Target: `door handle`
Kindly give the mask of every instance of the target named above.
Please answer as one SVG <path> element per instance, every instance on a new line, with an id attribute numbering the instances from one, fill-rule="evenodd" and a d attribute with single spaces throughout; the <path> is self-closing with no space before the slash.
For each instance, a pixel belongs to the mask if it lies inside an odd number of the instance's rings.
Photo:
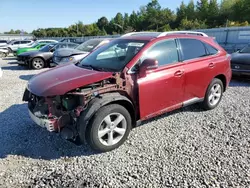
<path id="1" fill-rule="evenodd" d="M 209 63 L 209 67 L 212 68 L 216 65 L 213 63 Z"/>
<path id="2" fill-rule="evenodd" d="M 175 72 L 174 76 L 179 77 L 181 77 L 184 73 L 184 71 L 179 70 Z"/>

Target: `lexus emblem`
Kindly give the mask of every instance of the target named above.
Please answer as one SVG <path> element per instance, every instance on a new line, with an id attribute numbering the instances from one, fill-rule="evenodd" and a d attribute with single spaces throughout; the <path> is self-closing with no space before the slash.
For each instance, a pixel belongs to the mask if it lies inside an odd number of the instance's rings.
<path id="1" fill-rule="evenodd" d="M 239 66 L 235 66 L 236 69 L 239 69 L 241 67 Z"/>

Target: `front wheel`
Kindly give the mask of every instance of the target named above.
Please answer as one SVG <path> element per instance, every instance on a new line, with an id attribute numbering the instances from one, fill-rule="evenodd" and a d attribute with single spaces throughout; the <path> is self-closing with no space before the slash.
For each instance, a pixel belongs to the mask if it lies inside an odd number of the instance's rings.
<path id="1" fill-rule="evenodd" d="M 117 148 L 123 144 L 127 138 L 131 129 L 131 117 L 129 113 L 123 106 L 116 104 L 110 104 L 112 105 L 105 106 L 99 109 L 94 116 L 91 121 L 87 128 L 86 133 L 86 140 L 87 142 L 94 150 L 102 152 L 106 152 L 114 149 Z"/>
<path id="2" fill-rule="evenodd" d="M 216 78 L 212 80 L 212 81 L 208 87 L 208 88 L 206 92 L 204 100 L 202 104 L 202 106 L 205 110 L 209 110 L 213 109 L 218 106 L 218 105 L 220 102 L 221 101 L 224 89 L 222 81 L 219 79 Z"/>
<path id="3" fill-rule="evenodd" d="M 39 58 L 34 58 L 31 63 L 33 69 L 34 69 L 38 70 L 44 68 L 45 64 L 43 59 Z"/>

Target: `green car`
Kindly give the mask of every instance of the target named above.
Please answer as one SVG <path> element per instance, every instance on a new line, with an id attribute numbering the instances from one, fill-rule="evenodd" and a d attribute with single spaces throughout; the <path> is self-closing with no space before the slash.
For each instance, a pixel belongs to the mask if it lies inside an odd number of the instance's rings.
<path id="1" fill-rule="evenodd" d="M 30 47 L 22 48 L 20 48 L 17 50 L 15 55 L 18 55 L 22 53 L 30 51 L 34 51 L 38 50 L 44 46 L 48 44 L 46 43 L 36 43 Z"/>

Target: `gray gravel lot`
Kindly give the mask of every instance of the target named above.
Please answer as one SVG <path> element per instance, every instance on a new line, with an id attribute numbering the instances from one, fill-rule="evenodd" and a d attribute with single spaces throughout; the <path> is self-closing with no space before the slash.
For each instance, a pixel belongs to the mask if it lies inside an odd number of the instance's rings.
<path id="1" fill-rule="evenodd" d="M 119 148 L 111 152 L 100 154 L 92 152 L 87 146 L 77 146 L 62 139 L 57 135 L 37 127 L 28 116 L 26 104 L 22 102 L 22 95 L 29 78 L 42 71 L 29 70 L 22 66 L 18 66 L 11 57 L 6 60 L 0 60 L 0 65 L 3 70 L 3 76 L 0 81 L 0 187 L 199 187 L 250 187 L 250 81 L 244 80 L 233 80 L 218 108 L 214 110 L 204 112 L 196 105 L 181 109 L 144 123 L 139 127 L 132 130 L 128 140 Z"/>

